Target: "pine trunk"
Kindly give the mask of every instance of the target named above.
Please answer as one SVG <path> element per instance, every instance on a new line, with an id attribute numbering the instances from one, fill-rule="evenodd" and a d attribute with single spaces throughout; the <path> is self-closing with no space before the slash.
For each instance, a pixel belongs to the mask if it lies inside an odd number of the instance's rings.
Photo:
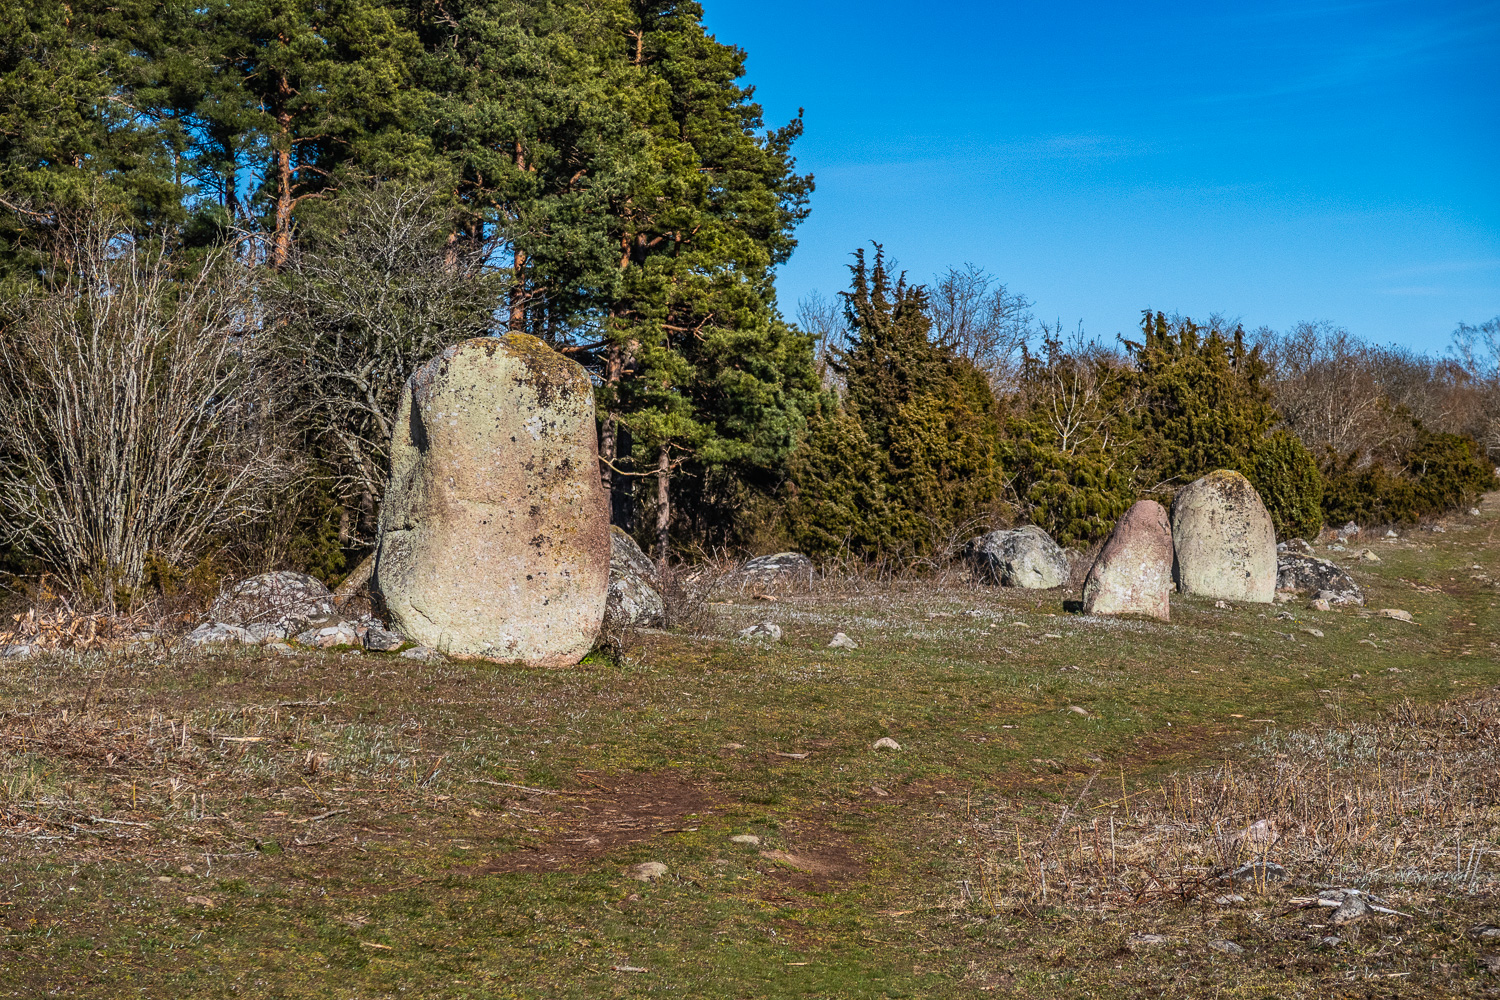
<path id="1" fill-rule="evenodd" d="M 657 497 L 656 526 L 658 557 L 658 564 L 664 568 L 667 562 L 668 540 L 671 514 L 669 484 L 670 480 L 670 446 L 664 443 L 659 450 L 657 469 Z"/>
<path id="2" fill-rule="evenodd" d="M 528 258 L 524 251 L 517 249 L 514 253 L 513 273 L 509 301 L 509 331 L 517 333 L 526 333 L 526 313 L 525 270 Z"/>

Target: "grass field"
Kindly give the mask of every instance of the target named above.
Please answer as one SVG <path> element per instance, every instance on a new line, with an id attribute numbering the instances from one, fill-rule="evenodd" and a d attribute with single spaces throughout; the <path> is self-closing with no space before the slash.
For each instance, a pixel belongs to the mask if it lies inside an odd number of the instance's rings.
<path id="1" fill-rule="evenodd" d="M 1304 603 L 1226 608 L 1175 598 L 1171 625 L 1069 614 L 1063 593 L 907 584 L 835 587 L 769 602 L 727 593 L 698 634 L 647 634 L 574 670 L 544 671 L 333 652 L 281 657 L 245 649 L 183 655 L 156 648 L 41 656 L 0 667 L 0 996 L 259 997 L 1161 997 L 1500 996 L 1500 884 L 1500 497 L 1479 515 L 1370 545 L 1382 561 L 1352 566 L 1369 606 L 1316 613 Z M 1397 912 L 1332 923 L 1333 908 L 1305 902 L 1337 888 L 1365 889 Z M 741 642 L 737 630 L 765 619 L 785 629 L 779 644 Z M 640 882 L 632 866 L 661 862 L 667 874 Z M 836 630 L 850 634 L 859 650 L 826 648 Z M 1375 615 L 1380 607 L 1409 610 L 1412 624 Z"/>

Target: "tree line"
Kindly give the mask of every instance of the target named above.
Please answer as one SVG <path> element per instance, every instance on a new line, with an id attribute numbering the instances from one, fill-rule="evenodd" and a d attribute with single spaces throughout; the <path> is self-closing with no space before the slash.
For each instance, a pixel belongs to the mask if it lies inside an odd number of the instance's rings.
<path id="1" fill-rule="evenodd" d="M 290 565 L 334 581 L 370 550 L 387 470 L 393 417 L 407 376 L 444 346 L 473 335 L 530 333 L 585 365 L 596 383 L 601 470 L 616 520 L 660 556 L 791 546 L 813 554 L 921 565 L 968 530 L 1029 519 L 1070 544 L 1097 540 L 1137 496 L 1164 494 L 1211 467 L 1241 468 L 1264 492 L 1281 532 L 1308 533 L 1324 519 L 1409 520 L 1472 499 L 1500 448 L 1495 323 L 1459 328 L 1452 357 L 1440 360 L 1369 347 L 1324 326 L 1275 334 L 1147 312 L 1139 336 L 1111 347 L 1034 322 L 1028 302 L 973 266 L 911 283 L 878 247 L 853 252 L 850 286 L 836 302 L 811 298 L 790 323 L 775 296 L 775 270 L 790 257 L 814 187 L 792 156 L 802 120 L 768 126 L 744 78 L 745 53 L 710 36 L 697 3 L 653 0 L 218 0 L 194 3 L 44 1 L 0 6 L 0 569 L 34 579 L 49 572 L 69 591 L 116 607 L 236 571 Z"/>

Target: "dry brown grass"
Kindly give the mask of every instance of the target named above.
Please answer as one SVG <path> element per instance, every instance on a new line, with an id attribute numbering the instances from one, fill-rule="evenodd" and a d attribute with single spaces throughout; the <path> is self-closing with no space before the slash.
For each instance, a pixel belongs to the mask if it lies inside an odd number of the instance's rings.
<path id="1" fill-rule="evenodd" d="M 1402 705 L 1380 722 L 1291 731 L 1270 730 L 1215 767 L 1164 776 L 1152 786 L 1128 789 L 1123 778 L 1097 772 L 1055 818 L 997 815 L 979 827 L 993 846 L 977 865 L 974 891 L 985 907 L 1060 905 L 1116 910 L 1166 899 L 1184 902 L 1237 890 L 1270 891 L 1274 883 L 1332 885 L 1393 893 L 1404 889 L 1464 896 L 1492 896 L 1500 885 L 1500 690 L 1480 698 L 1439 707 Z"/>

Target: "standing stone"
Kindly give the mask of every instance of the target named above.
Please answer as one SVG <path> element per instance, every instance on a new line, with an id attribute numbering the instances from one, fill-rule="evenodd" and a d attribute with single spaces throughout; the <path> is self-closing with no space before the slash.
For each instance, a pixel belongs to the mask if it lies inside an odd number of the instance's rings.
<path id="1" fill-rule="evenodd" d="M 1061 586 L 1068 580 L 1071 568 L 1066 554 L 1043 529 L 1032 524 L 1018 529 L 994 531 L 968 540 L 962 553 L 982 578 L 1004 586 L 1031 589 L 1048 589 Z"/>
<path id="2" fill-rule="evenodd" d="M 593 387 L 582 367 L 530 336 L 513 334 L 498 338 L 477 338 L 453 345 L 410 377 L 400 408 L 392 448 L 392 477 L 381 511 L 375 582 L 399 630 L 416 642 L 448 654 L 543 666 L 574 665 L 592 648 L 602 623 L 609 580 L 610 542 L 606 498 L 598 472 Z"/>
<path id="3" fill-rule="evenodd" d="M 1169 597 L 1172 585 L 1173 545 L 1171 530 L 1165 509 L 1155 501 L 1143 500 L 1136 503 L 1121 517 L 1088 574 L 1083 591 L 1084 612 L 1088 614 L 1140 614 L 1166 621 L 1170 620 Z"/>
<path id="4" fill-rule="evenodd" d="M 1220 469 L 1188 485 L 1178 495 L 1172 507 L 1172 535 L 1175 551 L 1177 584 L 1183 593 L 1219 599 L 1271 603 L 1275 595 L 1277 572 L 1276 540 L 1271 518 L 1256 490 L 1241 473 Z"/>

